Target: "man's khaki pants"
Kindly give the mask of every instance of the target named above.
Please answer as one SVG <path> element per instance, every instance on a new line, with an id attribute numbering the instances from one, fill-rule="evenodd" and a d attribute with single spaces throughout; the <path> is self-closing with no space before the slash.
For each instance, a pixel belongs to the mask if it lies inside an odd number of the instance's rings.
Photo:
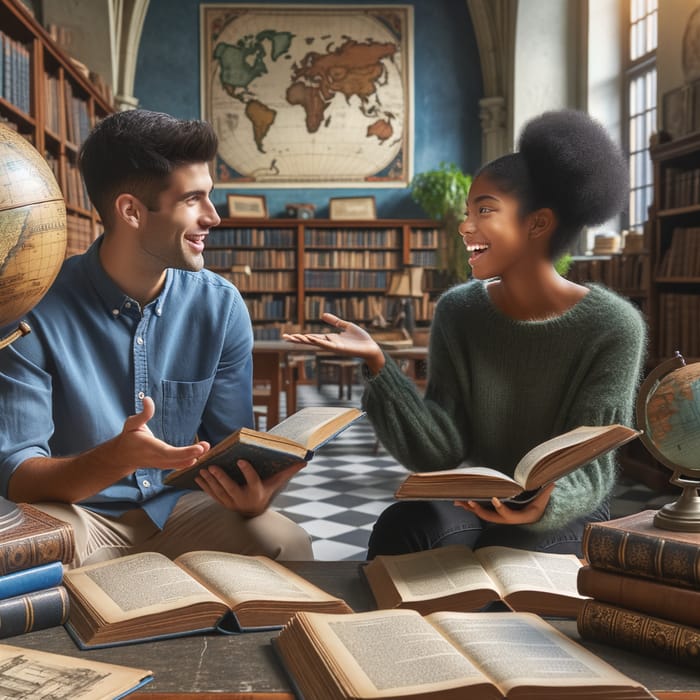
<path id="1" fill-rule="evenodd" d="M 57 503 L 34 503 L 35 507 L 71 524 L 75 535 L 76 554 L 71 566 L 80 566 L 143 551 L 158 551 L 172 559 L 185 552 L 199 550 L 210 550 L 252 555 L 262 555 L 281 560 L 313 560 L 310 537 L 302 528 L 277 512 L 269 510 L 254 518 L 246 518 L 224 508 L 201 491 L 191 491 L 180 498 L 161 531 L 139 507 L 118 518 L 106 517 L 76 505 Z"/>

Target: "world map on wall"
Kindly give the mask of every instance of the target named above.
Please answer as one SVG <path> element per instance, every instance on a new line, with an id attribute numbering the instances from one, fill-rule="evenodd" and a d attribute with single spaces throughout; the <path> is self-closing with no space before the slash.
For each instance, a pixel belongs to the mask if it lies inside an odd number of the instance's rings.
<path id="1" fill-rule="evenodd" d="M 377 7 L 305 6 L 206 5 L 202 7 L 203 118 L 212 122 L 220 141 L 214 169 L 215 184 L 225 186 L 398 186 L 410 182 L 411 56 L 412 7 L 408 6 Z"/>

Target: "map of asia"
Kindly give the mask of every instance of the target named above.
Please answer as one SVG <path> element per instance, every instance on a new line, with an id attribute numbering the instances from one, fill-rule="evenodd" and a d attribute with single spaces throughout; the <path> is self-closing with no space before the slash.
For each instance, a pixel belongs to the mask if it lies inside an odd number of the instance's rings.
<path id="1" fill-rule="evenodd" d="M 201 6 L 203 117 L 213 123 L 220 142 L 215 164 L 215 184 L 222 186 L 402 186 L 410 182 L 412 95 L 412 6 L 314 6 L 218 4 Z"/>

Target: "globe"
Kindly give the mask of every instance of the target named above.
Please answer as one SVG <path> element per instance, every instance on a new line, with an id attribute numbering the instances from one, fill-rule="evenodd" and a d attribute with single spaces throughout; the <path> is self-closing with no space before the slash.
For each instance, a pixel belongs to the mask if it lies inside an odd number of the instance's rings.
<path id="1" fill-rule="evenodd" d="M 661 364 L 650 373 L 640 389 L 637 401 L 637 415 L 643 432 L 641 439 L 649 451 L 661 462 L 674 472 L 670 481 L 683 489 L 681 497 L 677 502 L 663 507 L 655 517 L 655 525 L 674 530 L 700 531 L 700 498 L 697 494 L 697 489 L 700 485 L 700 363 L 687 364 L 679 353 L 676 357 Z"/>
<path id="2" fill-rule="evenodd" d="M 0 329 L 16 323 L 42 298 L 55 279 L 65 255 L 66 245 L 66 211 L 63 196 L 51 169 L 36 149 L 24 138 L 8 127 L 0 124 Z M 0 338 L 0 347 L 6 344 Z"/>

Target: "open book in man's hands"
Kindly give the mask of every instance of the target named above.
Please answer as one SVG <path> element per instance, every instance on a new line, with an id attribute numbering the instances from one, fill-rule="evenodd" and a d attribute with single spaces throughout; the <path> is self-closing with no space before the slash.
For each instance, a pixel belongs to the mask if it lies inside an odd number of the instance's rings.
<path id="1" fill-rule="evenodd" d="M 447 470 L 411 473 L 397 489 L 395 496 L 400 499 L 419 499 L 476 500 L 494 497 L 518 501 L 529 500 L 542 487 L 640 435 L 641 431 L 619 424 L 601 426 L 582 426 L 540 443 L 525 454 L 517 464 L 512 478 L 494 469 L 483 467 L 463 467 Z"/>
<path id="2" fill-rule="evenodd" d="M 265 432 L 243 427 L 237 430 L 213 447 L 190 467 L 172 472 L 165 478 L 164 483 L 180 488 L 198 488 L 194 478 L 202 468 L 212 465 L 223 467 L 233 480 L 242 485 L 246 482 L 236 462 L 241 459 L 248 460 L 263 480 L 296 463 L 309 461 L 318 449 L 366 414 L 358 408 L 319 406 L 302 408 Z"/>

